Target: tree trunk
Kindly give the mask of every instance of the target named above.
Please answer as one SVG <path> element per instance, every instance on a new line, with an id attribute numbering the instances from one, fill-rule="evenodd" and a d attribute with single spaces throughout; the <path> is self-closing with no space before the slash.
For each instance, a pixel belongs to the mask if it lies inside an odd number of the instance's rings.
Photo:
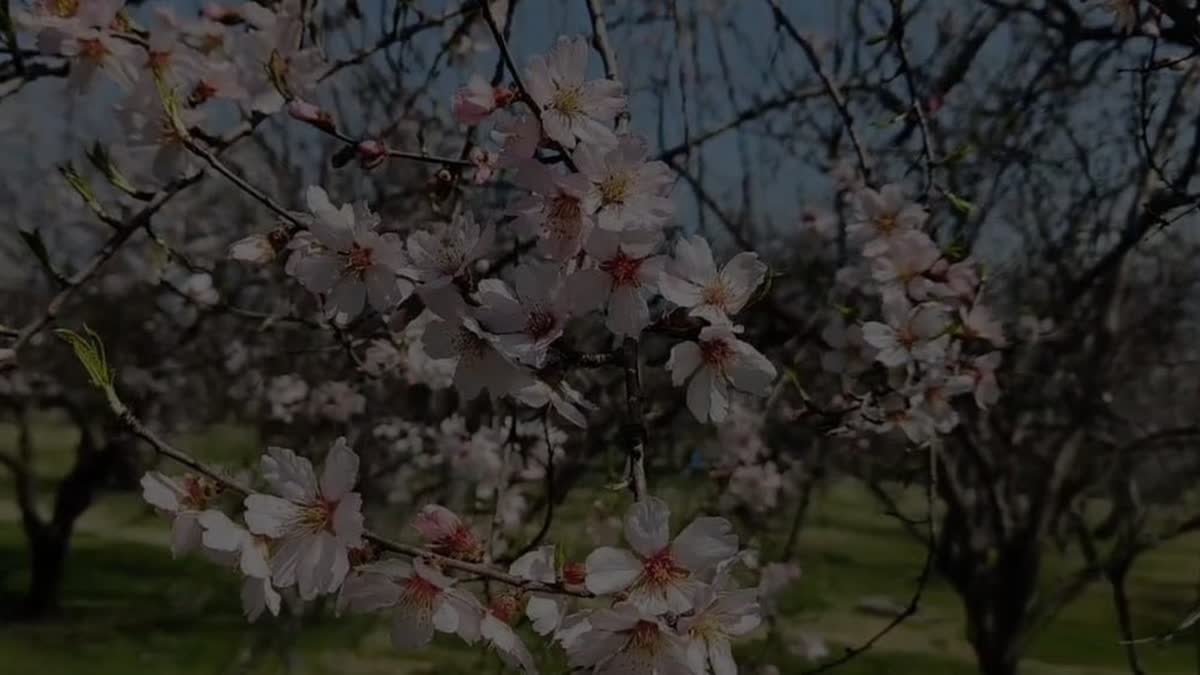
<path id="1" fill-rule="evenodd" d="M 39 532 L 30 538 L 31 583 L 25 602 L 23 616 L 27 619 L 39 619 L 53 614 L 58 610 L 65 567 L 65 562 L 69 547 L 69 537 L 57 532 L 51 527 L 42 527 Z"/>
<path id="2" fill-rule="evenodd" d="M 985 630 L 972 636 L 972 643 L 981 675 L 1017 675 L 1020 658 L 1017 646 L 1017 636 L 1010 631 Z"/>

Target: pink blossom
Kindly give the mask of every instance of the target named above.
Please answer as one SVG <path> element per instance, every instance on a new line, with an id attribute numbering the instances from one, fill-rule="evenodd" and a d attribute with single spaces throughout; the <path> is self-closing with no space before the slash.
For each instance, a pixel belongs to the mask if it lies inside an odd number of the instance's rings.
<path id="1" fill-rule="evenodd" d="M 585 81 L 589 51 L 588 41 L 582 37 L 568 38 L 564 36 L 560 38 L 547 57 L 539 55 L 531 58 L 525 72 L 525 82 L 531 96 L 540 108 L 546 135 L 568 149 L 575 148 L 577 141 L 608 147 L 616 146 L 617 140 L 611 126 L 617 114 L 626 108 L 621 83 L 606 79 Z"/>
<path id="2" fill-rule="evenodd" d="M 666 503 L 656 497 L 650 497 L 631 505 L 624 519 L 624 537 L 634 551 L 604 546 L 592 552 L 587 559 L 586 587 L 592 592 L 602 596 L 624 591 L 632 603 L 647 613 L 656 615 L 668 612 L 682 613 L 692 609 L 695 591 L 701 586 L 693 575 L 705 572 L 738 553 L 738 539 L 729 522 L 722 518 L 701 517 L 696 519 L 671 542 L 669 523 L 670 511 Z"/>
<path id="3" fill-rule="evenodd" d="M 361 511 L 362 497 L 352 490 L 357 479 L 359 459 L 343 438 L 338 438 L 330 449 L 319 481 L 309 460 L 285 448 L 270 448 L 262 458 L 262 471 L 268 483 L 278 495 L 252 494 L 245 498 L 245 519 L 250 532 L 282 541 L 271 559 L 271 580 L 279 588 L 297 586 L 301 597 L 306 600 L 338 589 L 349 570 L 349 550 L 360 545 L 364 530 Z"/>

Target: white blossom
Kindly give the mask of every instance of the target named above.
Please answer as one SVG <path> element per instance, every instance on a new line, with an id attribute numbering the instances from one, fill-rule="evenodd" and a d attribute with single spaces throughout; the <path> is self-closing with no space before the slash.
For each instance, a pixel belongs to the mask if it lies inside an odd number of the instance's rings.
<path id="1" fill-rule="evenodd" d="M 576 148 L 574 159 L 581 173 L 590 184 L 587 194 L 587 210 L 594 215 L 600 228 L 618 231 L 628 228 L 649 228 L 661 226 L 672 214 L 673 206 L 667 194 L 676 177 L 664 162 L 647 160 L 648 151 L 643 138 L 628 135 L 621 137 L 616 147 L 609 148 L 582 143 Z"/>
<path id="2" fill-rule="evenodd" d="M 887 367 L 894 368 L 918 362 L 935 363 L 943 360 L 949 343 L 949 336 L 944 333 L 949 323 L 944 308 L 936 303 L 924 303 L 913 306 L 902 295 L 885 298 L 883 305 L 883 314 L 886 323 L 868 322 L 863 325 L 863 336 L 865 341 L 877 350 L 876 360 Z"/>
<path id="3" fill-rule="evenodd" d="M 486 279 L 480 282 L 478 295 L 481 306 L 477 313 L 482 324 L 497 337 L 497 344 L 506 354 L 523 363 L 536 367 L 542 367 L 549 346 L 561 336 L 570 313 L 570 300 L 564 289 L 564 279 L 558 264 L 530 262 L 517 267 L 513 272 L 514 288 L 510 287 L 499 279 Z"/>
<path id="4" fill-rule="evenodd" d="M 481 229 L 469 211 L 455 216 L 451 223 L 436 226 L 433 232 L 423 231 L 415 232 L 408 237 L 407 245 L 412 267 L 417 279 L 427 287 L 435 288 L 447 285 L 466 271 L 469 265 L 486 254 L 492 246 L 495 233 L 494 226 L 489 225 Z"/>
<path id="5" fill-rule="evenodd" d="M 518 215 L 513 226 L 526 236 L 536 236 L 538 252 L 553 260 L 566 261 L 578 254 L 592 230 L 594 220 L 585 210 L 584 200 L 588 189 L 587 178 L 577 173 L 556 173 L 538 162 L 532 160 L 521 163 L 515 182 L 533 193 L 513 206 L 512 211 Z"/>
<path id="6" fill-rule="evenodd" d="M 757 396 L 765 396 L 776 376 L 776 369 L 770 361 L 753 347 L 737 338 L 739 328 L 725 325 L 707 326 L 701 331 L 698 342 L 682 342 L 672 348 L 667 366 L 676 387 L 688 382 L 686 398 L 689 409 L 699 422 L 723 422 L 729 411 L 730 387 Z"/>
<path id="7" fill-rule="evenodd" d="M 457 635 L 470 644 L 477 642 L 481 636 L 483 609 L 476 598 L 464 590 L 454 587 L 454 580 L 446 576 L 433 564 L 418 558 L 410 563 L 396 559 L 387 559 L 355 568 L 342 587 L 337 603 L 339 611 L 372 612 L 387 609 L 392 610 L 393 618 L 390 634 L 392 643 L 397 649 L 415 649 L 425 646 L 432 640 L 435 631 Z"/>
<path id="8" fill-rule="evenodd" d="M 297 279 L 311 292 L 326 295 L 326 314 L 339 323 L 345 323 L 359 316 L 367 302 L 377 311 L 388 312 L 412 293 L 414 285 L 400 274 L 409 268 L 399 236 L 391 233 L 377 234 L 379 218 L 370 212 L 364 203 L 334 207 L 324 190 L 317 186 L 310 186 L 304 195 L 312 217 L 307 227 L 320 247 L 294 252 L 293 256 L 299 256 L 292 269 Z"/>
<path id="9" fill-rule="evenodd" d="M 729 323 L 731 318 L 743 308 L 766 275 L 767 267 L 754 252 L 744 252 L 736 255 L 718 272 L 708 242 L 702 237 L 694 235 L 680 239 L 676 245 L 674 257 L 667 263 L 659 281 L 659 288 L 666 299 L 681 307 L 688 308 L 690 315 L 700 317 L 713 324 Z"/>
<path id="10" fill-rule="evenodd" d="M 656 616 L 631 603 L 622 602 L 609 609 L 596 610 L 587 617 L 586 629 L 566 646 L 571 667 L 584 669 L 596 675 L 695 675 L 687 661 L 683 640 Z"/>
<path id="11" fill-rule="evenodd" d="M 655 615 L 667 612 L 684 613 L 693 607 L 694 595 L 701 585 L 692 575 L 704 572 L 737 553 L 738 539 L 729 522 L 722 518 L 701 517 L 696 519 L 671 542 L 669 523 L 670 511 L 666 503 L 654 496 L 632 504 L 624 519 L 624 537 L 634 551 L 606 546 L 595 550 L 587 558 L 586 587 L 593 593 L 603 596 L 625 591 L 630 602 L 646 612 Z"/>
<path id="12" fill-rule="evenodd" d="M 481 327 L 476 319 L 462 311 L 455 311 L 441 319 L 431 322 L 426 329 L 423 338 L 424 351 L 433 359 L 456 360 L 453 382 L 464 400 L 475 400 L 485 389 L 496 398 L 528 385 L 529 377 L 505 355 L 500 351 L 498 338 Z"/>
<path id="13" fill-rule="evenodd" d="M 152 470 L 143 475 L 141 482 L 144 500 L 160 511 L 170 516 L 172 521 L 171 552 L 176 557 L 199 549 L 202 536 L 200 517 L 218 493 L 219 487 L 216 482 L 206 477 L 188 474 L 176 479 Z"/>
<path id="14" fill-rule="evenodd" d="M 547 56 L 538 55 L 531 58 L 525 71 L 524 80 L 530 95 L 541 109 L 544 129 L 547 136 L 567 148 L 575 148 L 577 141 L 608 147 L 616 146 L 617 140 L 611 128 L 614 118 L 626 107 L 621 83 L 606 79 L 585 81 L 590 48 L 586 39 L 582 37 L 569 38 L 562 36 Z"/>
<path id="15" fill-rule="evenodd" d="M 589 236 L 585 249 L 598 262 L 596 267 L 576 271 L 567 279 L 572 302 L 579 313 L 604 308 L 606 312 L 606 325 L 615 335 L 636 337 L 649 324 L 650 318 L 647 296 L 656 291 L 664 261 L 662 256 L 652 255 L 662 238 L 658 232 L 650 230 L 630 230 L 619 233 L 597 229 Z"/>
<path id="16" fill-rule="evenodd" d="M 852 243 L 863 246 L 863 253 L 867 256 L 876 256 L 886 251 L 894 239 L 922 226 L 928 217 L 927 212 L 919 205 L 911 202 L 904 196 L 902 188 L 896 184 L 889 184 L 882 187 L 880 191 L 865 187 L 858 191 L 855 200 L 855 220 L 847 227 L 847 237 Z"/>
<path id="17" fill-rule="evenodd" d="M 245 498 L 245 520 L 251 532 L 281 540 L 271 560 L 271 579 L 279 589 L 297 585 L 301 598 L 310 600 L 320 594 L 337 590 L 349 570 L 349 549 L 359 546 L 364 531 L 361 511 L 362 497 L 352 490 L 357 479 L 359 459 L 342 437 L 329 449 L 319 481 L 309 460 L 285 448 L 270 448 L 261 463 L 265 479 L 278 495 L 253 494 Z"/>

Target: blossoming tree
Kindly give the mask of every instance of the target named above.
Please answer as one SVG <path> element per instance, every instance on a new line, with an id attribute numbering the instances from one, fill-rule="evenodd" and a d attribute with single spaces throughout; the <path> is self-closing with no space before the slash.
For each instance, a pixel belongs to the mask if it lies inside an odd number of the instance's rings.
<path id="1" fill-rule="evenodd" d="M 396 649 L 417 650 L 439 635 L 496 655 L 510 670 L 539 673 L 550 650 L 575 672 L 728 675 L 739 671 L 732 645 L 774 628 L 771 595 L 795 576 L 787 564 L 825 449 L 877 448 L 883 473 L 849 466 L 895 514 L 901 512 L 889 488 L 913 465 L 925 490 L 925 513 L 904 522 L 928 554 L 911 604 L 865 646 L 849 650 L 823 667 L 851 659 L 915 611 L 927 578 L 936 570 L 954 583 L 968 610 L 967 632 L 983 670 L 1014 673 L 1043 536 L 1077 514 L 1072 501 L 1097 479 L 1070 466 L 1091 427 L 1081 423 L 1028 452 L 1053 467 L 1045 486 L 1026 487 L 1018 471 L 998 482 L 993 438 L 1026 429 L 1024 399 L 1011 404 L 999 385 L 1014 358 L 1037 367 L 1043 330 L 1036 314 L 1032 330 L 1012 330 L 1023 286 L 994 284 L 980 234 L 984 209 L 958 193 L 981 182 L 952 142 L 976 137 L 974 108 L 956 114 L 939 111 L 991 34 L 1014 12 L 1005 2 L 968 28 L 924 27 L 896 0 L 878 3 L 881 38 L 856 34 L 853 50 L 874 50 L 896 75 L 834 71 L 829 46 L 798 29 L 789 3 L 763 0 L 749 25 L 769 29 L 812 75 L 812 91 L 790 86 L 779 100 L 758 102 L 698 135 L 691 128 L 686 71 L 705 67 L 679 47 L 678 95 L 683 108 L 681 144 L 650 141 L 648 107 L 625 74 L 647 66 L 629 62 L 608 32 L 616 23 L 601 0 L 579 0 L 579 33 L 514 30 L 525 2 L 383 3 L 376 41 L 356 45 L 347 26 L 375 8 L 289 1 L 204 7 L 198 18 L 182 18 L 167 6 L 130 7 L 111 0 L 34 3 L 9 9 L 2 18 L 9 59 L 0 74 L 16 83 L 63 77 L 69 102 L 116 111 L 110 144 L 88 144 L 90 172 L 62 166 L 73 202 L 107 230 L 67 267 L 49 232 L 27 228 L 21 261 L 47 279 L 53 292 L 5 332 L 3 397 L 24 421 L 31 401 L 70 390 L 62 345 L 40 340 L 54 327 L 84 366 L 92 402 L 167 463 L 150 470 L 139 481 L 148 504 L 169 520 L 173 555 L 202 555 L 242 579 L 241 600 L 248 621 L 314 610 L 388 615 Z M 793 140 L 811 132 L 810 146 L 832 149 L 809 173 L 828 184 L 830 212 L 807 212 L 797 233 L 756 234 L 712 195 L 701 146 L 731 130 L 811 98 L 827 104 Z M 671 516 L 674 435 L 716 439 L 719 515 Z M 1186 189 L 1192 173 L 1168 183 L 1067 298 L 1136 284 L 1109 281 L 1126 256 L 1171 211 L 1196 204 Z M 248 470 L 208 462 L 180 446 L 171 430 L 227 417 L 262 432 L 262 457 Z M 31 490 L 32 442 L 0 458 L 16 477 L 21 512 L 29 533 L 50 529 L 64 557 L 72 525 L 95 489 L 95 481 L 63 484 L 68 506 L 73 489 L 89 498 L 44 523 Z M 555 510 L 572 488 L 612 494 L 621 536 L 588 526 L 587 542 L 553 540 Z M 103 291 L 105 269 L 120 264 L 151 285 L 143 327 L 124 326 L 102 308 L 61 317 L 64 308 L 96 291 L 107 302 L 132 302 L 130 284 Z M 377 63 L 391 48 L 423 66 L 430 82 L 453 61 L 453 92 L 365 75 L 364 85 L 341 85 L 340 74 Z M 923 29 L 959 50 L 936 79 L 910 56 Z M 764 550 L 763 525 L 777 506 L 796 504 L 783 556 Z M 850 89 L 876 92 L 892 119 L 868 134 Z M 993 571 L 981 556 L 978 527 L 995 526 L 991 549 L 1014 555 L 1011 568 Z M 1093 549 L 1088 568 L 1116 569 L 1144 548 L 1134 534 L 1105 566 Z M 646 21 L 671 20 L 679 40 L 699 39 L 678 13 L 649 9 Z M 1136 3 L 1113 3 L 1123 32 L 1142 28 Z M 730 150 L 743 163 L 743 201 L 755 195 L 746 147 Z M 1033 16 L 1054 29 L 1083 31 L 1078 14 L 1056 26 L 1051 10 Z M 202 238 L 161 223 L 204 220 Z M 412 46 L 425 33 L 441 33 L 432 54 Z M 1166 40 L 1191 41 L 1158 13 Z M 714 2 L 715 26 L 742 10 Z M 1140 181 L 1167 174 L 1152 158 Z M 808 442 L 815 449 L 780 452 L 782 443 Z M 1119 42 L 1121 32 L 1078 38 Z"/>

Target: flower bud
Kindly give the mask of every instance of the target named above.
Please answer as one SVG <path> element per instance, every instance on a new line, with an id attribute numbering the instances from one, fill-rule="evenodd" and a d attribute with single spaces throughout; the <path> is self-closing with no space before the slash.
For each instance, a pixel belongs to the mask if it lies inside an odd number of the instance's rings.
<path id="1" fill-rule="evenodd" d="M 387 157 L 387 148 L 382 142 L 375 140 L 363 140 L 356 147 L 358 159 L 361 167 L 367 170 L 373 169 L 382 164 Z"/>
<path id="2" fill-rule="evenodd" d="M 330 114 L 322 110 L 318 106 L 296 98 L 288 104 L 287 109 L 290 116 L 294 118 L 331 133 L 336 129 L 333 119 Z"/>

